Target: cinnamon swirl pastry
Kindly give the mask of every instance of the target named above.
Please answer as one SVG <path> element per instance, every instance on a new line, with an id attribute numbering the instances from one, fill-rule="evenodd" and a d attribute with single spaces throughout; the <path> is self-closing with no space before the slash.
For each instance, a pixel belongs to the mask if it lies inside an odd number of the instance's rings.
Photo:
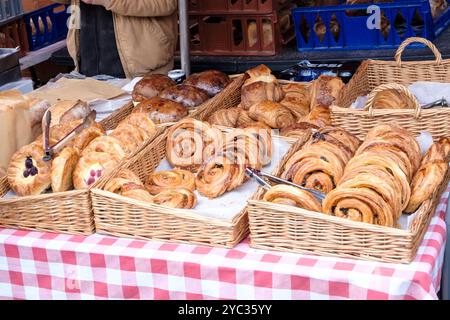
<path id="1" fill-rule="evenodd" d="M 246 178 L 245 171 L 245 159 L 238 153 L 228 152 L 230 153 L 220 153 L 206 161 L 200 168 L 197 174 L 196 181 L 196 186 L 199 193 L 211 199 L 217 198 L 225 193 L 225 192 L 234 190 L 243 184 Z"/>
<path id="2" fill-rule="evenodd" d="M 133 101 L 137 102 L 141 102 L 148 99 L 155 97 L 161 93 L 164 90 L 170 87 L 176 86 L 176 83 L 166 75 L 158 74 L 152 74 L 143 77 L 135 86 L 132 95 Z"/>
<path id="3" fill-rule="evenodd" d="M 178 188 L 174 189 L 169 189 L 160 193 L 153 198 L 153 203 L 159 205 L 172 208 L 183 209 L 193 209 L 197 204 L 197 198 L 195 194 L 191 190 L 182 188 Z"/>
<path id="4" fill-rule="evenodd" d="M 307 210 L 318 212 L 322 212 L 322 207 L 319 201 L 313 196 L 310 193 L 295 187 L 286 185 L 276 185 L 266 192 L 264 196 L 263 201 L 290 206 L 301 208 Z"/>
<path id="5" fill-rule="evenodd" d="M 188 115 L 188 110 L 185 106 L 180 103 L 171 100 L 165 99 L 159 97 L 155 97 L 148 100 L 145 100 L 138 105 L 136 107 L 132 112 L 140 115 L 145 114 L 154 122 L 158 124 L 177 122 Z"/>
<path id="6" fill-rule="evenodd" d="M 310 95 L 309 88 L 303 84 L 298 83 L 290 83 L 282 87 L 284 94 L 284 99 L 280 101 L 280 104 L 286 108 L 295 116 L 296 120 L 299 120 L 306 116 L 310 113 L 310 108 L 311 100 Z"/>
<path id="7" fill-rule="evenodd" d="M 73 175 L 73 183 L 76 190 L 86 189 L 92 186 L 98 180 L 103 176 L 108 173 L 112 171 L 119 163 L 118 157 L 112 157 L 110 153 L 92 151 L 81 157 L 75 168 Z"/>
<path id="8" fill-rule="evenodd" d="M 149 176 L 145 185 L 150 194 L 155 195 L 170 189 L 181 188 L 187 189 L 193 191 L 196 189 L 195 184 L 195 175 L 188 171 L 179 169 L 175 169 L 170 171 L 163 171 L 155 173 Z"/>
<path id="9" fill-rule="evenodd" d="M 238 120 L 240 116 L 241 112 L 242 109 L 236 107 L 234 108 L 222 109 L 215 112 L 209 117 L 208 122 L 213 125 L 223 126 L 227 127 L 231 127 L 233 128 L 237 126 Z"/>
<path id="10" fill-rule="evenodd" d="M 19 196 L 25 196 L 38 195 L 44 193 L 51 185 L 51 161 L 47 162 L 43 160 L 44 151 L 40 145 L 35 143 L 33 144 L 27 145 L 18 150 L 11 158 L 7 171 L 8 182 L 12 190 Z"/>
<path id="11" fill-rule="evenodd" d="M 130 182 L 125 184 L 122 186 L 122 191 L 121 195 L 128 198 L 136 200 L 145 202 L 152 203 L 154 199 L 150 194 L 145 188 L 145 187 L 140 184 L 132 183 L 134 182 Z"/>
<path id="12" fill-rule="evenodd" d="M 78 149 L 73 147 L 67 147 L 52 161 L 51 178 L 51 187 L 53 192 L 62 192 L 72 190 L 73 184 L 72 176 L 79 159 L 80 154 Z"/>
<path id="13" fill-rule="evenodd" d="M 410 99 L 407 95 L 402 92 L 397 90 L 392 89 L 390 90 L 385 90 L 376 94 L 373 104 L 373 108 L 378 109 L 414 109 L 415 105 L 414 101 Z"/>
<path id="14" fill-rule="evenodd" d="M 166 156 L 170 164 L 175 168 L 181 168 L 189 171 L 196 172 L 199 167 L 209 158 L 218 152 L 222 146 L 223 142 L 222 134 L 219 130 L 212 127 L 207 123 L 191 119 L 185 119 L 169 129 L 168 134 L 166 150 Z"/>
<path id="15" fill-rule="evenodd" d="M 122 195 L 124 190 L 127 190 L 124 186 L 130 183 L 141 186 L 142 187 L 144 186 L 139 178 L 131 171 L 127 169 L 124 169 L 119 172 L 119 174 L 109 181 L 105 186 L 104 190 L 113 193 L 117 194 Z"/>
<path id="16" fill-rule="evenodd" d="M 294 117 L 290 111 L 281 105 L 270 101 L 263 101 L 253 105 L 249 111 L 249 116 L 255 120 L 263 122 L 275 129 L 279 129 L 287 127 L 295 123 Z"/>
<path id="17" fill-rule="evenodd" d="M 203 90 L 193 86 L 182 84 L 184 85 L 179 85 L 165 89 L 160 95 L 160 97 L 166 99 L 174 101 L 183 105 L 188 109 L 192 109 L 200 105 L 209 99 L 208 93 Z"/>
<path id="18" fill-rule="evenodd" d="M 208 93 L 209 96 L 212 97 L 216 95 L 222 91 L 231 83 L 231 79 L 225 74 L 219 71 L 213 70 L 210 70 L 190 75 L 185 81 L 184 84 L 196 87 L 203 90 Z"/>
<path id="19" fill-rule="evenodd" d="M 320 77 L 312 82 L 310 90 L 311 96 L 311 108 L 318 106 L 330 107 L 339 97 L 341 91 L 344 87 L 344 84 L 340 78 L 326 75 L 321 75 Z"/>
<path id="20" fill-rule="evenodd" d="M 246 73 L 249 78 L 245 82 L 241 89 L 241 106 L 247 110 L 254 104 L 264 101 L 278 102 L 282 100 L 284 95 L 280 85 L 276 77 L 272 75 L 271 71 L 266 65 L 261 65 L 247 71 Z"/>

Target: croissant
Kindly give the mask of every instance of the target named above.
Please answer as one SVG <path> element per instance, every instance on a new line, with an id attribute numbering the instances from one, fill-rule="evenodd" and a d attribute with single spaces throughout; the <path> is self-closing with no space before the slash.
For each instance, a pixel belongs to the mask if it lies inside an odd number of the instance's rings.
<path id="1" fill-rule="evenodd" d="M 178 188 L 174 189 L 169 189 L 160 193 L 153 198 L 153 203 L 155 204 L 172 208 L 185 209 L 191 209 L 195 207 L 197 203 L 197 198 L 191 190 L 183 188 Z"/>
<path id="2" fill-rule="evenodd" d="M 196 172 L 201 165 L 209 158 L 218 152 L 223 144 L 223 139 L 222 134 L 219 130 L 212 127 L 207 123 L 191 119 L 185 119 L 169 129 L 168 134 L 166 150 L 166 155 L 168 160 L 172 167 L 185 169 L 186 170 Z"/>
<path id="3" fill-rule="evenodd" d="M 240 111 L 239 116 L 237 120 L 236 127 L 241 128 L 245 128 L 246 126 L 254 124 L 256 122 L 250 116 L 248 110 L 242 109 L 244 108 L 239 107 Z"/>
<path id="4" fill-rule="evenodd" d="M 282 129 L 279 134 L 286 137 L 298 139 L 302 139 L 308 132 L 308 130 L 317 130 L 320 128 L 319 127 L 313 124 L 306 122 L 300 122 Z"/>
<path id="5" fill-rule="evenodd" d="M 311 109 L 319 105 L 320 106 L 328 107 L 337 101 L 341 92 L 344 87 L 344 84 L 340 78 L 326 75 L 321 75 L 320 77 L 312 82 L 310 90 L 311 98 Z"/>
<path id="6" fill-rule="evenodd" d="M 226 192 L 231 191 L 242 185 L 244 182 L 246 177 L 245 172 L 246 167 L 245 164 L 245 160 L 240 153 L 233 153 L 220 153 L 206 161 L 200 168 L 197 174 L 196 181 L 196 186 L 199 193 L 211 199 L 217 198 Z"/>
<path id="7" fill-rule="evenodd" d="M 311 112 L 307 115 L 305 117 L 301 118 L 299 122 L 304 122 L 309 123 L 322 128 L 326 127 L 331 125 L 331 114 L 329 109 L 330 108 L 318 105 L 311 109 Z"/>
<path id="8" fill-rule="evenodd" d="M 295 123 L 294 117 L 290 111 L 281 105 L 270 101 L 265 101 L 254 104 L 250 109 L 249 112 L 250 117 L 257 121 L 261 121 L 265 123 L 271 127 L 271 128 L 278 129 L 287 127 Z"/>
<path id="9" fill-rule="evenodd" d="M 268 202 L 296 207 L 301 208 L 312 211 L 318 212 L 322 212 L 322 207 L 319 201 L 313 196 L 308 192 L 301 190 L 301 189 L 286 185 L 276 185 L 266 192 L 263 199 L 264 201 Z"/>
<path id="10" fill-rule="evenodd" d="M 234 108 L 224 109 L 219 110 L 215 112 L 209 117 L 208 122 L 213 125 L 216 125 L 230 127 L 236 127 L 239 117 L 240 117 L 241 109 L 237 107 Z"/>
<path id="11" fill-rule="evenodd" d="M 247 110 L 253 105 L 266 100 L 274 102 L 278 102 L 283 99 L 283 92 L 279 83 L 275 76 L 271 75 L 271 71 L 266 65 L 261 65 L 247 71 L 246 73 L 249 77 L 244 83 L 241 90 L 241 106 Z"/>
<path id="12" fill-rule="evenodd" d="M 286 108 L 295 116 L 296 120 L 299 120 L 308 115 L 310 111 L 310 107 L 311 101 L 310 95 L 309 88 L 303 84 L 298 83 L 290 83 L 282 87 L 284 94 L 284 99 L 280 101 L 280 104 Z"/>
<path id="13" fill-rule="evenodd" d="M 389 90 L 385 90 L 376 94 L 373 104 L 373 109 L 414 109 L 415 107 L 414 101 L 401 91 L 391 89 Z"/>
<path id="14" fill-rule="evenodd" d="M 195 190 L 195 175 L 190 172 L 185 170 L 176 169 L 171 171 L 163 171 L 155 173 L 149 176 L 146 183 L 146 188 L 152 195 L 156 195 L 169 189 L 180 188 L 187 189 L 193 191 Z"/>

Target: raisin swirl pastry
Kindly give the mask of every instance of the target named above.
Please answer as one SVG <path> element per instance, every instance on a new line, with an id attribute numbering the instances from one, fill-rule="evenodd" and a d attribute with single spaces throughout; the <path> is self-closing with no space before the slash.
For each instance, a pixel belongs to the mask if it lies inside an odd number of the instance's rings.
<path id="1" fill-rule="evenodd" d="M 217 153 L 223 145 L 223 139 L 221 131 L 212 127 L 207 123 L 188 118 L 181 121 L 177 124 L 169 129 L 167 137 L 166 156 L 170 164 L 175 168 L 179 168 L 194 172 L 203 164 L 205 160 Z"/>
<path id="2" fill-rule="evenodd" d="M 134 102 L 141 102 L 148 99 L 152 98 L 160 94 L 161 92 L 170 87 L 176 86 L 176 82 L 169 78 L 168 76 L 160 74 L 154 74 L 148 75 L 143 77 L 135 86 L 133 90 L 132 97 Z"/>
<path id="3" fill-rule="evenodd" d="M 38 195 L 44 193 L 51 185 L 51 161 L 43 161 L 44 151 L 40 145 L 34 142 L 33 144 L 27 145 L 18 150 L 11 158 L 7 171 L 8 182 L 12 190 L 19 196 L 25 196 Z"/>
<path id="4" fill-rule="evenodd" d="M 202 104 L 209 99 L 208 93 L 203 90 L 193 86 L 183 84 L 179 85 L 165 89 L 158 97 L 174 101 L 183 105 L 188 109 L 192 109 Z"/>
<path id="5" fill-rule="evenodd" d="M 156 195 L 160 193 L 170 189 L 181 188 L 187 189 L 193 191 L 195 190 L 195 175 L 189 171 L 178 169 L 168 171 L 162 171 L 154 173 L 149 176 L 145 185 L 147 189 L 152 195 Z"/>
<path id="6" fill-rule="evenodd" d="M 318 212 L 322 212 L 322 207 L 319 201 L 313 196 L 310 193 L 295 187 L 286 185 L 276 185 L 266 192 L 264 196 L 263 201 L 290 206 L 296 207 L 312 211 Z"/>
<path id="7" fill-rule="evenodd" d="M 221 153 L 207 160 L 200 168 L 197 174 L 196 181 L 196 186 L 199 193 L 206 197 L 213 199 L 223 195 L 226 191 L 231 191 L 242 185 L 246 179 L 245 170 L 245 160 L 241 154 L 229 152 L 227 153 Z"/>
<path id="8" fill-rule="evenodd" d="M 193 191 L 188 189 L 182 188 L 176 188 L 174 189 L 169 189 L 164 191 L 160 193 L 154 197 L 152 202 L 155 204 L 167 207 L 179 209 L 193 209 L 197 204 L 197 198 Z"/>
<path id="9" fill-rule="evenodd" d="M 289 126 L 295 123 L 295 119 L 291 112 L 280 104 L 269 101 L 264 101 L 257 103 L 250 107 L 249 112 L 250 117 L 257 121 L 264 122 L 272 128 L 277 129 L 281 129 Z"/>
<path id="10" fill-rule="evenodd" d="M 222 91 L 231 83 L 231 79 L 225 74 L 219 71 L 213 70 L 210 70 L 199 73 L 193 74 L 186 79 L 184 83 L 186 85 L 194 86 L 207 92 L 210 97 L 212 97 L 216 95 Z"/>

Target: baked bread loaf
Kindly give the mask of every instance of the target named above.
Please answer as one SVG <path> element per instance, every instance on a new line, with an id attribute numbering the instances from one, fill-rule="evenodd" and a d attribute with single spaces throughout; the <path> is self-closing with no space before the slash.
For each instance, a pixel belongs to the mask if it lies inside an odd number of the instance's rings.
<path id="1" fill-rule="evenodd" d="M 283 92 L 277 78 L 271 74 L 271 70 L 265 65 L 261 65 L 247 71 L 246 73 L 249 78 L 243 84 L 241 91 L 241 106 L 247 110 L 255 104 L 266 100 L 274 102 L 280 102 L 283 98 Z"/>
<path id="2" fill-rule="evenodd" d="M 177 122 L 188 115 L 188 109 L 183 105 L 174 101 L 157 97 L 155 97 L 148 100 L 141 102 L 133 111 L 133 113 L 143 113 L 147 114 L 150 119 L 156 124 L 160 124 Z"/>
<path id="3" fill-rule="evenodd" d="M 231 83 L 231 79 L 225 74 L 219 71 L 213 70 L 209 70 L 199 73 L 193 74 L 186 79 L 184 83 L 186 85 L 193 86 L 203 90 L 207 92 L 210 97 L 212 97 L 216 95 L 222 91 Z"/>
<path id="4" fill-rule="evenodd" d="M 143 77 L 135 86 L 133 90 L 132 95 L 133 101 L 137 102 L 141 102 L 154 97 L 158 96 L 161 92 L 170 87 L 176 86 L 176 82 L 172 80 L 172 79 L 165 75 L 159 74 L 152 74 Z"/>
<path id="5" fill-rule="evenodd" d="M 318 106 L 330 107 L 339 97 L 341 91 L 344 87 L 344 84 L 340 78 L 326 75 L 321 75 L 320 77 L 312 82 L 310 90 L 311 96 L 311 108 Z"/>
<path id="6" fill-rule="evenodd" d="M 183 104 L 187 108 L 191 109 L 196 107 L 202 104 L 209 99 L 207 92 L 203 90 L 193 86 L 183 84 L 175 86 L 165 89 L 160 95 L 160 97 L 166 99 L 174 101 Z"/>
<path id="7" fill-rule="evenodd" d="M 77 148 L 71 147 L 65 147 L 62 151 L 52 162 L 51 173 L 51 188 L 54 193 L 68 191 L 73 189 L 73 173 L 78 162 L 80 156 L 80 152 Z"/>
<path id="8" fill-rule="evenodd" d="M 279 129 L 287 127 L 295 123 L 295 119 L 291 112 L 280 104 L 274 102 L 268 101 L 263 101 L 253 105 L 249 110 L 249 114 L 252 119 L 263 122 L 275 129 Z"/>
<path id="9" fill-rule="evenodd" d="M 311 100 L 310 95 L 309 89 L 306 85 L 299 83 L 290 83 L 281 87 L 284 93 L 284 98 L 280 102 L 280 104 L 289 110 L 295 117 L 297 121 L 308 115 L 310 111 Z"/>
<path id="10" fill-rule="evenodd" d="M 44 193 L 51 185 L 51 161 L 47 162 L 43 160 L 44 151 L 40 145 L 34 143 L 25 146 L 18 150 L 11 158 L 7 172 L 8 182 L 12 190 L 19 196 L 25 196 L 38 195 Z"/>

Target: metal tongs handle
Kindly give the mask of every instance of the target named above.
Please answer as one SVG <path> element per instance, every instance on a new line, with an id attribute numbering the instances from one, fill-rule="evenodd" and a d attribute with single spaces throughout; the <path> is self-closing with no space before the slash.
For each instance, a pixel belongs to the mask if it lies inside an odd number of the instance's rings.
<path id="1" fill-rule="evenodd" d="M 450 105 L 444 97 L 440 99 L 425 105 L 421 106 L 421 109 L 430 109 L 436 107 L 443 107 L 441 108 L 447 107 Z"/>
<path id="2" fill-rule="evenodd" d="M 320 191 L 303 187 L 291 182 L 286 180 L 260 171 L 260 170 L 248 167 L 246 170 L 246 174 L 250 177 L 255 179 L 261 186 L 267 190 L 271 188 L 271 185 L 262 178 L 266 178 L 274 183 L 283 184 L 289 185 L 300 189 L 310 193 L 317 199 L 321 202 L 325 199 L 326 195 Z"/>

